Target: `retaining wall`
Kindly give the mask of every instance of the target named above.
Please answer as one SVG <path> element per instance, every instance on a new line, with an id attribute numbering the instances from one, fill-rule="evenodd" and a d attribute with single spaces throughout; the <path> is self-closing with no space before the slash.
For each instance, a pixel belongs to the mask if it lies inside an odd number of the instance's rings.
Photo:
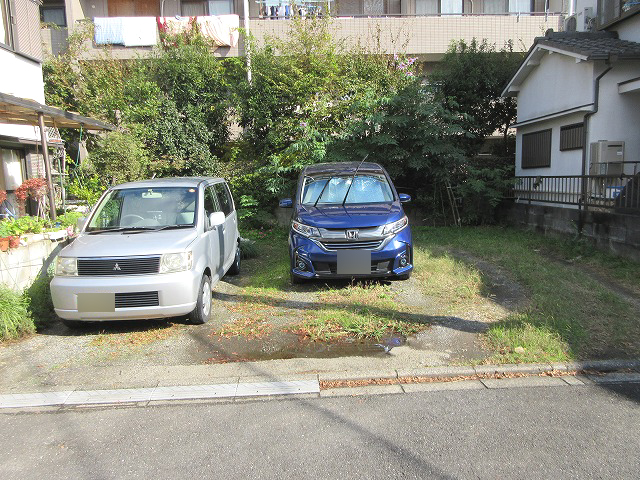
<path id="1" fill-rule="evenodd" d="M 640 261 L 640 216 L 605 212 L 601 211 L 584 211 L 583 235 L 590 240 L 599 248 L 636 261 Z M 543 233 L 557 233 L 573 235 L 577 234 L 580 221 L 580 212 L 576 209 L 537 205 L 515 204 L 505 205 L 500 212 L 501 220 L 511 225 L 526 228 L 531 228 Z"/>
<path id="2" fill-rule="evenodd" d="M 69 241 L 66 235 L 57 239 L 55 235 L 42 234 L 26 235 L 21 238 L 21 247 L 10 249 L 6 252 L 0 252 L 0 282 L 17 291 L 23 290 L 29 287 L 39 274 L 47 269 L 57 254 Z"/>

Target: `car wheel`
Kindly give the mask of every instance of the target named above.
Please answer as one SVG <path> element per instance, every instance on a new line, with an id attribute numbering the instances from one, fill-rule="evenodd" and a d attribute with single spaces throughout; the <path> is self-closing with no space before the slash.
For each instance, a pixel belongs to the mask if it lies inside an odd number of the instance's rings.
<path id="1" fill-rule="evenodd" d="M 204 324 L 209 320 L 211 312 L 212 295 L 210 278 L 205 274 L 202 278 L 200 285 L 196 306 L 193 311 L 189 313 L 188 317 L 191 324 Z"/>
<path id="2" fill-rule="evenodd" d="M 306 283 L 307 280 L 296 276 L 292 273 L 290 271 L 290 281 L 292 285 L 300 285 Z"/>
<path id="3" fill-rule="evenodd" d="M 235 256 L 234 261 L 230 268 L 229 267 L 228 273 L 231 275 L 237 275 L 240 273 L 241 261 L 241 249 L 239 244 L 237 247 Z"/>

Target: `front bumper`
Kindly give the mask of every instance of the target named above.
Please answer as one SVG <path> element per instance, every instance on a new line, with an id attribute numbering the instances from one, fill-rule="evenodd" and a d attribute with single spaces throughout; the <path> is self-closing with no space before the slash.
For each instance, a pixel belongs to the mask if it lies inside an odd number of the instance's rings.
<path id="1" fill-rule="evenodd" d="M 337 261 L 338 253 L 334 251 L 327 251 L 308 238 L 293 231 L 290 232 L 289 240 L 290 260 L 291 273 L 297 277 L 306 279 L 323 278 L 367 278 L 384 277 L 389 278 L 401 276 L 408 274 L 413 270 L 413 252 L 410 228 L 406 227 L 389 241 L 380 250 L 371 250 L 371 273 L 362 275 L 341 275 L 337 273 Z M 305 270 L 298 268 L 297 264 L 300 259 L 305 263 Z M 400 261 L 403 256 L 408 263 L 403 266 Z"/>
<path id="2" fill-rule="evenodd" d="M 201 279 L 201 275 L 192 270 L 166 274 L 98 277 L 80 276 L 69 277 L 55 276 L 51 283 L 51 294 L 56 314 L 63 319 L 92 321 L 115 320 L 132 320 L 170 317 L 188 314 L 195 308 Z M 96 311 L 78 311 L 78 294 L 111 294 L 128 297 L 128 306 L 104 312 Z M 138 301 L 135 294 L 142 293 L 142 298 L 153 292 L 157 292 L 157 305 L 145 306 L 130 306 Z"/>

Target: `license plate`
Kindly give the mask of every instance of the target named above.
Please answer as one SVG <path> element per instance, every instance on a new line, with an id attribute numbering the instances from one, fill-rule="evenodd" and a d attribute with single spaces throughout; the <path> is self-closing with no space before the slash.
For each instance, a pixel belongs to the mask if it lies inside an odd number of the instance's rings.
<path id="1" fill-rule="evenodd" d="M 78 312 L 115 312 L 115 293 L 83 293 L 77 295 L 77 302 Z"/>
<path id="2" fill-rule="evenodd" d="M 342 275 L 371 275 L 371 252 L 368 250 L 357 250 L 339 250 L 337 253 L 337 274 Z"/>

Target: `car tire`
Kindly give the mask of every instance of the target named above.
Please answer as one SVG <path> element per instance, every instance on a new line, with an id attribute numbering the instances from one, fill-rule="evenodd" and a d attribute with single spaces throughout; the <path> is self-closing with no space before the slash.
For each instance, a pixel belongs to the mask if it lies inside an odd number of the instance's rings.
<path id="1" fill-rule="evenodd" d="M 240 274 L 241 262 L 241 248 L 239 244 L 237 247 L 235 256 L 233 264 L 231 266 L 228 271 L 228 274 L 232 275 L 236 275 Z"/>
<path id="2" fill-rule="evenodd" d="M 300 285 L 306 283 L 307 280 L 296 276 L 292 273 L 290 271 L 290 281 L 292 285 Z"/>
<path id="3" fill-rule="evenodd" d="M 209 320 L 211 313 L 212 294 L 211 293 L 211 280 L 209 276 L 204 274 L 200 283 L 196 305 L 193 311 L 189 313 L 188 317 L 190 324 L 204 324 Z"/>
<path id="4" fill-rule="evenodd" d="M 81 321 L 75 320 L 60 319 L 63 324 L 68 328 L 73 329 L 85 328 L 88 326 L 88 322 Z"/>

